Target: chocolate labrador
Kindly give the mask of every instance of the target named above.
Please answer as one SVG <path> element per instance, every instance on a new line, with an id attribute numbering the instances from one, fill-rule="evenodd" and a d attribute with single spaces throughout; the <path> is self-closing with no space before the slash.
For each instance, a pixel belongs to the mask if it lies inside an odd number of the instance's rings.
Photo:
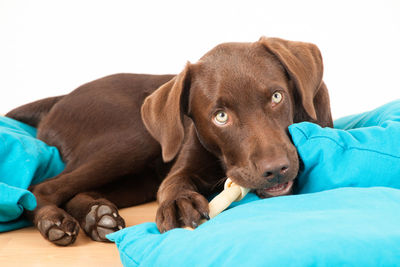
<path id="1" fill-rule="evenodd" d="M 241 186 L 253 188 L 262 198 L 290 194 L 299 169 L 299 158 L 286 129 L 294 122 L 309 121 L 325 126 L 332 126 L 328 91 L 322 80 L 323 70 L 322 59 L 318 48 L 312 44 L 265 37 L 254 43 L 227 43 L 219 45 L 206 54 L 195 64 L 188 63 L 179 75 L 151 75 L 119 74 L 106 77 L 83 85 L 67 95 L 49 98 L 28 104 L 9 112 L 7 116 L 38 127 L 38 138 L 58 148 L 66 165 L 65 171 L 55 177 L 30 188 L 37 198 L 38 206 L 34 211 L 26 213 L 45 238 L 58 245 L 68 245 L 74 242 L 80 227 L 95 241 L 107 241 L 105 235 L 125 227 L 117 209 L 153 200 L 157 196 L 159 203 L 156 220 L 160 232 L 178 227 L 187 226 L 196 227 L 200 220 L 208 217 L 208 202 L 205 197 L 220 190 L 227 176 Z"/>

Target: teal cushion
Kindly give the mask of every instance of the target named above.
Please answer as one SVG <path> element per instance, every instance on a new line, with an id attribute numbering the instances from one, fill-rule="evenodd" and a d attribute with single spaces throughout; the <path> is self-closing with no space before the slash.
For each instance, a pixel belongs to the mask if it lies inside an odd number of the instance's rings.
<path id="1" fill-rule="evenodd" d="M 335 120 L 334 124 L 334 128 L 346 130 L 360 128 L 365 127 L 378 126 L 382 126 L 386 122 L 391 121 L 395 121 L 400 122 L 400 100 L 396 100 L 370 111 L 359 114 L 347 116 L 339 119 Z"/>
<path id="2" fill-rule="evenodd" d="M 400 99 L 371 111 L 337 120 L 334 125 L 341 129 L 322 128 L 318 125 L 306 122 L 290 125 L 289 130 L 293 141 L 304 164 L 304 170 L 298 175 L 298 193 L 308 193 L 348 186 L 357 187 L 384 186 L 400 188 Z"/>
<path id="3" fill-rule="evenodd" d="M 121 260 L 124 266 L 322 266 L 398 266 L 400 262 L 400 190 L 375 187 L 366 189 L 356 188 L 343 188 L 310 194 L 286 196 L 260 200 L 237 206 L 224 212 L 192 231 L 184 229 L 175 229 L 160 235 L 155 223 L 148 223 L 126 228 L 107 236 L 111 241 L 115 242 L 119 250 Z"/>
<path id="4" fill-rule="evenodd" d="M 315 124 L 305 122 L 292 125 L 289 130 L 303 163 L 303 167 L 298 178 L 298 190 L 300 195 L 286 196 L 260 200 L 253 194 L 248 195 L 243 201 L 192 231 L 177 228 L 161 235 L 153 222 L 127 228 L 107 236 L 110 240 L 115 242 L 119 250 L 122 263 L 126 266 L 326 266 L 400 266 L 400 190 L 394 188 L 400 188 L 400 101 L 395 101 L 375 110 L 341 119 L 335 122 L 336 129 L 322 128 Z"/>
<path id="5" fill-rule="evenodd" d="M 22 123 L 9 118 L 0 116 L 0 232 L 16 229 L 30 224 L 27 221 L 20 218 L 24 209 L 33 210 L 36 206 L 36 200 L 33 194 L 26 189 L 31 185 L 36 184 L 61 172 L 65 167 L 57 149 L 47 145 L 43 142 L 35 138 L 36 134 L 36 129 Z"/>

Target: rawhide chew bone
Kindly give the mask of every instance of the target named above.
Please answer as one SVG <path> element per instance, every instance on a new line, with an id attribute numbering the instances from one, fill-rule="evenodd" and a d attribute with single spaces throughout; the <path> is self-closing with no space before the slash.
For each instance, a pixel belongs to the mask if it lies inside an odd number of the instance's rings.
<path id="1" fill-rule="evenodd" d="M 236 184 L 228 177 L 224 185 L 224 190 L 210 201 L 209 206 L 209 214 L 210 220 L 216 216 L 228 207 L 232 203 L 243 199 L 250 190 L 250 189 L 242 187 Z M 185 227 L 185 229 L 193 230 L 193 228 Z M 203 219 L 200 223 L 201 224 L 205 222 Z"/>

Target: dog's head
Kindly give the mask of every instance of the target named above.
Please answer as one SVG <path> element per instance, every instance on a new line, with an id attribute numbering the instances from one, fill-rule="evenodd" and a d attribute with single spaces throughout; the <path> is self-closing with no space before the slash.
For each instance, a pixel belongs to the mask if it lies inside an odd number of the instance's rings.
<path id="1" fill-rule="evenodd" d="M 184 139 L 185 131 L 182 118 L 187 115 L 193 121 L 200 143 L 209 151 L 220 159 L 228 177 L 241 186 L 256 189 L 259 195 L 265 197 L 288 194 L 299 169 L 299 158 L 288 134 L 288 126 L 295 122 L 307 120 L 321 123 L 325 126 L 331 125 L 331 119 L 328 94 L 322 80 L 323 67 L 320 52 L 316 46 L 308 43 L 293 42 L 280 39 L 263 37 L 256 43 L 231 43 L 221 44 L 206 54 L 195 64 L 187 64 L 184 70 L 172 80 L 162 86 L 146 99 L 142 107 L 142 118 L 151 135 L 162 145 L 162 154 L 165 161 L 171 161 L 179 151 Z"/>

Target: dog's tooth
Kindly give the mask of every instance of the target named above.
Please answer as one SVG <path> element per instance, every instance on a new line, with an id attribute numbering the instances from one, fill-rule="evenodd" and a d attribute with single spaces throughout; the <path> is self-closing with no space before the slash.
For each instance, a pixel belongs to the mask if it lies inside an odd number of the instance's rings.
<path id="1" fill-rule="evenodd" d="M 112 215 L 115 217 L 119 216 L 117 214 L 117 213 L 114 212 Z"/>
<path id="2" fill-rule="evenodd" d="M 119 230 L 123 229 L 123 226 L 119 225 L 118 228 Z"/>

